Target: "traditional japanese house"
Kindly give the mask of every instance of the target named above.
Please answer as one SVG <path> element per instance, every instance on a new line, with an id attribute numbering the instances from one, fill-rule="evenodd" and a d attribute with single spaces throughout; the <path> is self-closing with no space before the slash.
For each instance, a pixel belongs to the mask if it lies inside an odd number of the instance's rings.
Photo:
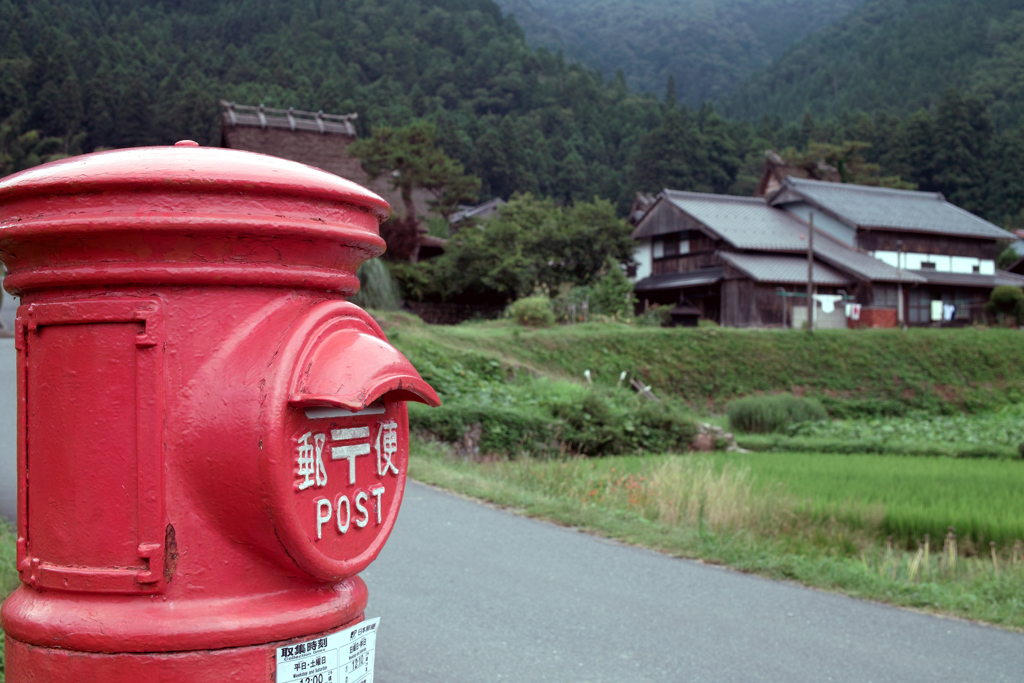
<path id="1" fill-rule="evenodd" d="M 1024 281 L 1016 274 L 995 270 L 995 259 L 1007 243 L 1015 239 L 1014 235 L 946 201 L 941 194 L 815 181 L 790 177 L 767 199 L 769 204 L 803 220 L 814 212 L 816 227 L 847 247 L 858 250 L 905 273 L 912 273 L 924 281 L 914 286 L 901 288 L 903 318 L 908 325 L 931 325 L 940 314 L 943 322 L 984 321 L 984 306 L 993 287 L 1004 284 L 1019 285 Z M 875 304 L 874 298 L 865 297 L 864 303 Z M 884 302 L 892 300 L 886 293 Z"/>
<path id="2" fill-rule="evenodd" d="M 946 224 L 931 216 L 934 225 L 978 233 L 968 237 L 946 236 L 957 259 L 977 258 L 969 264 L 979 272 L 952 272 L 953 253 L 948 253 L 941 271 L 921 266 L 922 260 L 908 259 L 906 248 L 901 261 L 889 258 L 879 246 L 876 224 L 870 251 L 857 240 L 857 230 L 825 208 L 837 201 L 815 195 L 814 202 L 795 194 L 795 183 L 803 183 L 802 188 L 854 188 L 858 186 L 787 178 L 770 198 L 749 198 L 665 190 L 636 223 L 636 292 L 642 304 L 687 305 L 700 309 L 703 318 L 738 327 L 801 326 L 807 319 L 808 242 L 811 212 L 814 216 L 813 264 L 812 275 L 816 296 L 816 327 L 847 327 L 846 303 L 859 304 L 859 324 L 870 326 L 896 326 L 900 315 L 899 301 L 903 297 L 908 324 L 932 324 L 932 298 L 937 297 L 941 309 L 948 286 L 932 278 L 939 272 L 946 281 L 965 277 L 978 292 L 971 297 L 986 297 L 993 286 L 1016 276 L 992 271 L 982 262 L 1007 234 L 1000 229 L 949 204 L 939 210 Z M 973 300 L 955 299 L 960 284 L 951 285 L 949 304 L 963 306 L 960 322 L 981 314 Z M 896 191 L 860 188 L 880 193 L 884 201 Z M 921 315 L 921 300 L 927 300 L 927 316 Z M 894 206 L 884 206 L 882 213 L 894 211 Z M 957 268 L 963 271 L 965 261 L 957 260 Z M 911 319 L 909 304 L 917 306 Z"/>
<path id="3" fill-rule="evenodd" d="M 314 166 L 348 179 L 372 190 L 388 201 L 396 215 L 405 210 L 400 192 L 392 187 L 386 175 L 371 177 L 364 170 L 359 159 L 349 154 L 348 147 L 357 137 L 355 125 L 357 114 L 340 115 L 243 105 L 222 101 L 221 146 L 272 155 Z M 415 261 L 423 260 L 443 253 L 445 240 L 427 234 L 424 224 L 413 234 L 395 228 L 397 222 L 393 221 L 381 226 L 381 233 L 388 243 L 388 249 L 393 257 Z M 431 195 L 425 190 L 417 189 L 412 192 L 417 216 L 431 216 L 429 201 Z"/>

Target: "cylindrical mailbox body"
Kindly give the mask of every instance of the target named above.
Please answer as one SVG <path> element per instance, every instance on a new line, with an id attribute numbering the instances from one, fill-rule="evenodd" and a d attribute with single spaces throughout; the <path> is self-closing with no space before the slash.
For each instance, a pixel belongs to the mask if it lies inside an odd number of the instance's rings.
<path id="1" fill-rule="evenodd" d="M 437 404 L 437 396 L 364 311 L 344 300 L 358 289 L 357 267 L 384 250 L 377 228 L 391 210 L 379 197 L 337 176 L 281 159 L 229 150 L 177 146 L 106 152 L 49 164 L 0 180 L 0 258 L 9 270 L 4 286 L 21 297 L 17 326 L 19 456 L 18 568 L 23 584 L 3 605 L 7 671 L 11 681 L 275 681 L 275 648 L 360 621 L 368 593 L 358 574 L 380 551 L 399 511 L 408 455 L 407 399 Z"/>

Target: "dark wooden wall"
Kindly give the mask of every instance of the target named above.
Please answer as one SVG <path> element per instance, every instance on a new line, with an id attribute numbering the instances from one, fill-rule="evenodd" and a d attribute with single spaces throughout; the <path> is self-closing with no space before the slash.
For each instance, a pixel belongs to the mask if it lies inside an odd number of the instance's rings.
<path id="1" fill-rule="evenodd" d="M 698 253 L 658 259 L 654 259 L 652 263 L 652 273 L 656 275 L 660 274 L 680 272 L 718 266 L 722 265 L 722 261 L 714 251 L 706 251 Z"/>

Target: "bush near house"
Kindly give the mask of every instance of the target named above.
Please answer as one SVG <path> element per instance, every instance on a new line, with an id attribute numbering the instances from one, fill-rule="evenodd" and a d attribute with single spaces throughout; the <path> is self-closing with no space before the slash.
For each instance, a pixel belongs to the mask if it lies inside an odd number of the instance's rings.
<path id="1" fill-rule="evenodd" d="M 1014 286 L 1000 286 L 994 288 L 990 295 L 990 299 L 985 308 L 989 314 L 995 316 L 999 323 L 1013 326 L 1024 324 L 1024 290 Z"/>
<path id="2" fill-rule="evenodd" d="M 547 296 L 538 295 L 520 299 L 511 304 L 508 310 L 509 316 L 519 325 L 536 328 L 549 327 L 554 324 L 555 319 L 550 300 Z"/>

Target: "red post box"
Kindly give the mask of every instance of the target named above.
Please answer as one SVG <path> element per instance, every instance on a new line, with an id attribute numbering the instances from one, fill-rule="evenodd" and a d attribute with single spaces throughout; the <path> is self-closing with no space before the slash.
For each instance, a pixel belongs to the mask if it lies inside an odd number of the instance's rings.
<path id="1" fill-rule="evenodd" d="M 96 153 L 49 164 L 0 180 L 0 258 L 9 270 L 4 286 L 22 299 L 17 318 L 19 511 L 17 560 L 22 584 L 2 606 L 8 680 L 17 683 L 156 681 L 183 683 L 293 680 L 276 671 L 277 648 L 311 642 L 362 620 L 368 592 L 358 573 L 377 557 L 396 519 L 403 493 L 408 455 L 407 400 L 438 405 L 438 397 L 365 312 L 344 300 L 358 290 L 357 267 L 385 250 L 377 229 L 391 209 L 380 197 L 340 177 L 280 158 L 182 143 L 175 146 Z"/>

